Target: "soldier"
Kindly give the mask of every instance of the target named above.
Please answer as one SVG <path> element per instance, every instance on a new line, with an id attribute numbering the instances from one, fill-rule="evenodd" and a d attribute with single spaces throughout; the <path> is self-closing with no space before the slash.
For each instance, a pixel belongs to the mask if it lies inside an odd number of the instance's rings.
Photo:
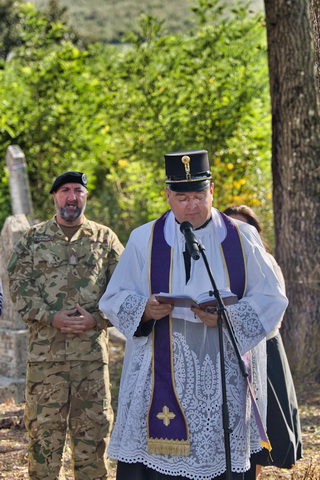
<path id="1" fill-rule="evenodd" d="M 105 451 L 113 421 L 109 383 L 108 360 L 108 320 L 98 307 L 99 300 L 104 291 L 122 252 L 123 247 L 115 233 L 109 228 L 89 220 L 84 216 L 87 194 L 87 176 L 81 172 L 69 171 L 57 177 L 50 188 L 56 209 L 56 215 L 49 220 L 31 227 L 22 237 L 16 246 L 9 261 L 8 268 L 11 295 L 22 318 L 29 325 L 28 365 L 27 369 L 25 422 L 29 435 L 29 477 L 34 480 L 53 480 L 59 477 L 67 429 L 70 433 L 76 480 L 107 479 L 108 473 Z"/>

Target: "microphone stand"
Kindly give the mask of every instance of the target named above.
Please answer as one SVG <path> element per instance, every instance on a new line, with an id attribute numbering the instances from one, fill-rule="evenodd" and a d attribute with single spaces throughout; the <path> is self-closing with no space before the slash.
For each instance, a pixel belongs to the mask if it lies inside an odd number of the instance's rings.
<path id="1" fill-rule="evenodd" d="M 224 352 L 223 335 L 223 322 L 226 326 L 233 346 L 235 351 L 241 372 L 244 378 L 248 378 L 248 375 L 245 364 L 241 356 L 228 315 L 222 300 L 219 290 L 218 290 L 209 264 L 205 252 L 204 246 L 198 242 L 198 247 L 204 261 L 212 286 L 213 290 L 211 293 L 217 301 L 218 325 L 218 329 L 220 353 L 221 382 L 222 388 L 222 396 L 223 400 L 222 409 L 222 416 L 224 433 L 224 437 L 226 460 L 226 480 L 232 480 L 231 463 L 230 434 L 232 430 L 229 423 L 229 414 L 227 400 L 225 366 Z"/>

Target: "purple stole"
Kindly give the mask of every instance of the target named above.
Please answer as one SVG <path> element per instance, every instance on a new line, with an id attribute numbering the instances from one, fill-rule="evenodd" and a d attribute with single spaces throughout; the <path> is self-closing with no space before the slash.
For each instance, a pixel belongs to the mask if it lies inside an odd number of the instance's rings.
<path id="1" fill-rule="evenodd" d="M 171 336 L 172 332 L 171 317 L 167 316 L 155 323 L 153 331 L 153 384 L 152 399 L 149 407 L 148 418 L 148 453 L 169 454 L 183 456 L 188 456 L 190 452 L 190 442 L 187 422 L 175 390 L 172 356 L 172 347 Z M 164 239 L 164 226 L 169 210 L 159 219 L 154 223 L 151 257 L 151 267 L 150 272 L 151 292 L 170 292 L 171 268 L 171 248 Z"/>
<path id="2" fill-rule="evenodd" d="M 232 292 L 237 294 L 238 299 L 242 298 L 246 288 L 246 272 L 243 252 L 238 227 L 230 219 L 230 218 L 221 212 L 219 212 L 225 224 L 227 231 L 227 235 L 225 239 L 221 244 L 228 273 L 229 274 L 230 288 Z M 252 404 L 253 411 L 260 437 L 260 444 L 265 448 L 271 451 L 271 445 L 264 427 L 259 409 L 257 404 L 252 381 L 251 370 L 250 351 L 242 356 L 244 362 L 248 373 L 247 382 Z"/>
<path id="3" fill-rule="evenodd" d="M 175 389 L 174 378 L 172 347 L 171 337 L 172 333 L 171 316 L 166 316 L 155 323 L 153 331 L 153 348 L 152 379 L 153 387 L 147 419 L 148 447 L 148 453 L 188 456 L 190 452 L 190 442 L 187 422 Z M 170 209 L 154 223 L 151 242 L 150 281 L 151 293 L 171 292 L 171 248 L 167 243 L 164 237 L 164 225 Z M 230 282 L 230 290 L 237 295 L 239 299 L 243 296 L 246 286 L 246 272 L 244 255 L 238 229 L 234 222 L 226 215 L 219 212 L 226 226 L 227 234 L 221 245 Z M 260 443 L 268 449 L 270 445 L 262 424 L 261 417 L 255 401 L 252 386 L 248 380 L 250 394 L 253 401 L 253 408 L 262 441 Z M 245 361 L 248 367 L 248 357 Z"/>
<path id="4" fill-rule="evenodd" d="M 231 292 L 237 295 L 239 300 L 243 297 L 246 287 L 246 268 L 244 259 L 244 255 L 238 229 L 236 225 L 228 216 L 221 212 L 219 212 L 224 222 L 227 232 L 226 237 L 221 244 L 222 251 L 224 256 L 226 267 L 229 277 L 230 288 Z"/>

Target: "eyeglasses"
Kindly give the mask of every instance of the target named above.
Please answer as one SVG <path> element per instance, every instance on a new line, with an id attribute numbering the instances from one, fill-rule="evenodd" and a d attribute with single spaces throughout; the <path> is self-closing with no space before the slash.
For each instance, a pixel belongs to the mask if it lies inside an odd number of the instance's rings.
<path id="1" fill-rule="evenodd" d="M 194 195 L 190 196 L 184 195 L 177 195 L 176 194 L 175 199 L 181 206 L 185 206 L 188 205 L 191 200 L 193 200 L 195 204 L 199 205 L 202 204 L 206 203 L 206 202 L 208 198 L 208 193 L 201 193 Z"/>

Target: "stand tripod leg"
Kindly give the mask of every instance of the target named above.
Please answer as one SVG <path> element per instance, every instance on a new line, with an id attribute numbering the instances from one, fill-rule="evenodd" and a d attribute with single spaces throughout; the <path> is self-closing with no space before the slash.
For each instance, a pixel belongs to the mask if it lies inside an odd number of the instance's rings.
<path id="1" fill-rule="evenodd" d="M 231 469 L 231 459 L 230 438 L 230 434 L 232 431 L 229 424 L 229 414 L 227 398 L 226 389 L 226 381 L 225 368 L 224 355 L 223 332 L 223 321 L 221 311 L 218 311 L 218 329 L 220 352 L 220 363 L 221 373 L 222 395 L 223 402 L 222 405 L 222 417 L 224 433 L 225 452 L 226 458 L 226 480 L 233 480 Z"/>

